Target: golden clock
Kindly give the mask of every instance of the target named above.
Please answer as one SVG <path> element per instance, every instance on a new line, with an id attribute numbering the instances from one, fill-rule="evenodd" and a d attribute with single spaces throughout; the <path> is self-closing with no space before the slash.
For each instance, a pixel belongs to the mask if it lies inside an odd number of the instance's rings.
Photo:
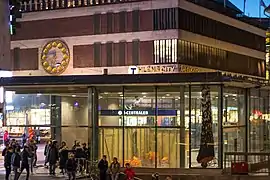
<path id="1" fill-rule="evenodd" d="M 41 53 L 41 60 L 42 66 L 45 71 L 50 74 L 57 75 L 62 74 L 67 68 L 69 64 L 70 58 L 70 52 L 68 47 L 65 42 L 64 42 L 60 40 L 55 40 L 48 42 L 43 48 L 43 49 Z"/>

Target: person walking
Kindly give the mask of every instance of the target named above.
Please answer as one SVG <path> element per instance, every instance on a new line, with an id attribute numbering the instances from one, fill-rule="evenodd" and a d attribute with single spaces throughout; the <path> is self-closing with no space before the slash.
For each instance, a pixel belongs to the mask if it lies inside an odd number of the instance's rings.
<path id="1" fill-rule="evenodd" d="M 47 140 L 44 150 L 44 154 L 45 158 L 44 167 L 47 168 L 49 167 L 47 167 L 48 159 L 49 151 L 51 147 L 52 142 L 50 139 L 48 142 Z"/>
<path id="2" fill-rule="evenodd" d="M 14 180 L 18 180 L 19 178 L 19 172 L 21 159 L 20 152 L 20 148 L 16 148 L 15 151 L 12 156 L 12 163 L 14 174 Z"/>
<path id="3" fill-rule="evenodd" d="M 37 147 L 34 140 L 32 140 L 34 139 L 30 140 L 28 147 L 29 148 L 30 162 L 30 168 L 32 175 L 33 173 L 33 167 L 36 167 L 37 157 Z"/>
<path id="4" fill-rule="evenodd" d="M 51 175 L 55 175 L 56 164 L 58 160 L 59 156 L 59 154 L 57 146 L 57 141 L 53 141 L 52 144 L 51 148 L 50 148 L 48 156 L 49 168 L 49 174 Z"/>
<path id="5" fill-rule="evenodd" d="M 26 175 L 26 180 L 29 180 L 30 169 L 29 162 L 30 155 L 29 154 L 29 150 L 28 146 L 24 146 L 24 148 L 22 152 L 21 153 L 21 162 L 22 160 L 21 164 L 21 168 L 20 173 L 18 177 L 18 180 L 20 176 L 24 169 L 26 169 L 27 174 Z"/>
<path id="6" fill-rule="evenodd" d="M 72 153 L 70 153 L 69 158 L 66 163 L 66 168 L 69 180 L 75 180 L 76 176 L 75 178 L 77 165 L 75 158 L 74 159 L 74 154 Z"/>
<path id="7" fill-rule="evenodd" d="M 103 155 L 102 159 L 99 161 L 98 166 L 98 167 L 100 171 L 100 180 L 106 180 L 107 178 L 108 163 L 106 155 Z"/>
<path id="8" fill-rule="evenodd" d="M 60 173 L 64 174 L 65 173 L 65 169 L 66 163 L 69 157 L 68 156 L 69 151 L 68 150 L 66 143 L 67 142 L 63 142 L 62 141 L 61 146 L 59 150 L 60 161 L 59 162 L 59 168 L 61 169 Z"/>
<path id="9" fill-rule="evenodd" d="M 109 171 L 111 174 L 111 180 L 118 180 L 119 175 L 120 171 L 120 164 L 115 156 L 113 159 L 113 161 L 110 165 L 109 170 L 111 171 Z"/>
<path id="10" fill-rule="evenodd" d="M 7 150 L 7 151 L 4 157 L 4 165 L 6 172 L 6 174 L 5 179 L 8 180 L 9 180 L 9 177 L 11 173 L 11 159 L 13 152 L 12 146 L 11 148 L 10 146 Z"/>

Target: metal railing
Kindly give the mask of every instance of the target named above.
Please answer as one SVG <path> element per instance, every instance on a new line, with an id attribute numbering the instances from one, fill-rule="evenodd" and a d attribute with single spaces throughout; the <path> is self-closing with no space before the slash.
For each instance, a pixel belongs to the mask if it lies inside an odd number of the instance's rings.
<path id="1" fill-rule="evenodd" d="M 76 178 L 81 177 L 86 177 L 90 179 L 91 180 L 99 180 L 99 176 L 98 161 L 91 161 L 87 160 L 84 158 L 77 158 L 75 159 L 77 164 L 76 173 Z M 123 172 L 119 172 L 119 180 L 124 180 L 125 178 L 125 174 Z M 137 177 L 134 177 L 135 180 L 143 180 Z M 110 175 L 109 173 L 108 176 Z"/>
<path id="2" fill-rule="evenodd" d="M 224 167 L 223 172 L 227 174 L 240 174 L 253 175 L 257 174 L 270 176 L 270 153 L 250 152 L 251 153 L 239 152 L 227 152 L 225 153 L 224 162 Z"/>

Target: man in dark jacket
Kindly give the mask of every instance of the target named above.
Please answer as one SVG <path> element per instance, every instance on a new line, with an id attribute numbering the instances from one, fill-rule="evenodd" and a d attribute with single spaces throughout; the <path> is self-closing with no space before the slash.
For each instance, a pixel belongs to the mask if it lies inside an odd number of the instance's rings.
<path id="1" fill-rule="evenodd" d="M 100 171 L 100 180 L 106 180 L 107 178 L 108 163 L 108 161 L 106 159 L 106 155 L 103 155 L 103 158 L 99 161 L 98 166 L 98 167 Z"/>
<path id="2" fill-rule="evenodd" d="M 57 146 L 57 141 L 53 141 L 52 144 L 51 149 L 50 147 L 48 156 L 49 168 L 49 174 L 51 175 L 55 175 L 55 171 L 57 162 L 59 157 L 59 154 Z"/>
<path id="3" fill-rule="evenodd" d="M 6 152 L 4 159 L 4 165 L 6 172 L 6 177 L 5 175 L 6 180 L 9 180 L 9 177 L 11 173 L 11 159 L 13 152 L 13 151 L 12 147 L 9 147 Z"/>
<path id="4" fill-rule="evenodd" d="M 14 172 L 14 180 L 18 180 L 19 176 L 19 172 L 21 159 L 20 152 L 20 148 L 16 148 L 15 151 L 12 156 L 12 164 Z"/>
<path id="5" fill-rule="evenodd" d="M 22 173 L 25 168 L 27 173 L 26 177 L 26 180 L 30 179 L 29 178 L 30 171 L 29 160 L 28 160 L 30 157 L 29 153 L 29 149 L 28 146 L 24 146 L 24 148 L 21 154 L 21 162 L 22 160 L 21 165 L 21 170 L 20 174 Z M 19 177 L 18 178 L 19 180 Z"/>

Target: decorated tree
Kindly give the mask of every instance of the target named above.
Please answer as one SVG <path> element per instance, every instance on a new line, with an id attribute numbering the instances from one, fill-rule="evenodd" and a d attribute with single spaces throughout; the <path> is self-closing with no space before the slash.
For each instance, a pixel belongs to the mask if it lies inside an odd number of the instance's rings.
<path id="1" fill-rule="evenodd" d="M 210 90 L 209 86 L 205 85 L 203 85 L 202 88 L 202 98 L 201 102 L 202 106 L 202 119 L 201 136 L 201 140 L 200 149 L 197 158 L 198 163 L 201 163 L 202 167 L 207 167 L 207 163 L 213 159 L 214 157 L 214 143 L 212 125 L 212 121 L 211 102 Z"/>

